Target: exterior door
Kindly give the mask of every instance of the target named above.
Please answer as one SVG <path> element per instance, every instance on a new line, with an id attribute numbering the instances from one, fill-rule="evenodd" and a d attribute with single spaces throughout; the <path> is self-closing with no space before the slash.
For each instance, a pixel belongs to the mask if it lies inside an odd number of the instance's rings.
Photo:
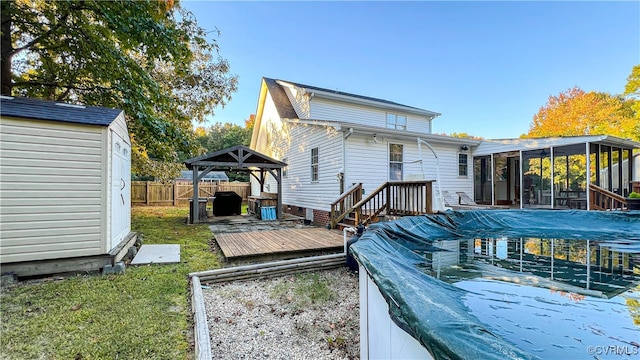
<path id="1" fill-rule="evenodd" d="M 112 132 L 111 173 L 111 210 L 110 214 L 111 226 L 110 231 L 111 235 L 107 244 L 108 250 L 110 250 L 126 237 L 130 231 L 131 204 L 130 206 L 131 187 L 130 178 L 131 178 L 130 167 L 131 156 L 130 147 L 125 141 L 116 134 Z"/>

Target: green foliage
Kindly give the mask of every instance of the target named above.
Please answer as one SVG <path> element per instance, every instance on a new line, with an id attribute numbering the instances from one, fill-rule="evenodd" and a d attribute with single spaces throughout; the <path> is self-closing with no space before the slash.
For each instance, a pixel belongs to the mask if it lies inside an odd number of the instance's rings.
<path id="1" fill-rule="evenodd" d="M 460 138 L 471 139 L 481 140 L 484 138 L 482 137 L 471 135 L 465 132 L 457 133 L 454 132 L 454 133 L 449 134 L 448 136 Z"/>
<path id="2" fill-rule="evenodd" d="M 245 122 L 245 128 L 238 125 L 229 123 L 216 123 L 206 130 L 202 129 L 198 129 L 195 133 L 199 133 L 197 140 L 207 153 L 211 153 L 238 145 L 245 145 L 249 147 L 253 129 L 253 123 L 255 116 L 251 115 Z M 245 173 L 240 173 L 228 172 L 229 181 L 236 181 L 249 182 L 249 176 Z"/>
<path id="3" fill-rule="evenodd" d="M 635 192 L 631 192 L 628 196 L 628 198 L 640 198 L 640 193 L 633 191 Z"/>
<path id="4" fill-rule="evenodd" d="M 24 0 L 2 2 L 2 94 L 24 96 L 124 109 L 134 148 L 132 171 L 135 175 L 172 178 L 179 166 L 161 165 L 157 163 L 175 163 L 182 159 L 199 154 L 199 147 L 192 130 L 192 120 L 201 121 L 219 105 L 224 105 L 236 89 L 237 78 L 229 74 L 229 64 L 218 55 L 217 42 L 207 40 L 207 32 L 199 27 L 193 15 L 172 1 L 59 1 Z"/>
<path id="5" fill-rule="evenodd" d="M 128 267 L 125 274 L 105 276 L 84 274 L 62 279 L 52 279 L 31 283 L 22 283 L 15 287 L 3 289 L 0 298 L 0 311 L 2 315 L 0 344 L 2 349 L 0 358 L 13 359 L 117 359 L 192 359 L 193 355 L 189 337 L 188 284 L 187 273 L 192 272 L 220 268 L 219 257 L 208 247 L 212 235 L 207 225 L 185 225 L 188 209 L 180 208 L 134 207 L 132 211 L 132 229 L 144 234 L 144 242 L 148 244 L 159 243 L 180 244 L 182 262 L 178 264 Z"/>

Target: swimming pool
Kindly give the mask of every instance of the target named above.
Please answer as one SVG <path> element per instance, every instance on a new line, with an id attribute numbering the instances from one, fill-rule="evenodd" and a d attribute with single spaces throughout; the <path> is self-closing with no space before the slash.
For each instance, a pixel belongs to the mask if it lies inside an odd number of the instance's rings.
<path id="1" fill-rule="evenodd" d="M 362 351 L 363 357 L 430 356 L 437 358 L 536 358 L 549 359 L 638 358 L 640 346 L 640 212 L 586 212 L 535 210 L 452 211 L 446 214 L 403 218 L 397 221 L 372 225 L 351 249 L 361 267 L 361 341 L 367 348 Z M 377 329 L 386 329 L 384 313 L 398 330 L 377 333 Z M 422 346 L 407 353 L 397 352 L 401 347 L 410 348 L 411 340 Z M 407 341 L 402 333 L 412 337 Z"/>

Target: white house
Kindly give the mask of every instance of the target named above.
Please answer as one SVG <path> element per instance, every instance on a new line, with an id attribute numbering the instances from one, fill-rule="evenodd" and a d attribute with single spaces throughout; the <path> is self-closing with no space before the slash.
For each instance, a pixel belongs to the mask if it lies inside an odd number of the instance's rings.
<path id="1" fill-rule="evenodd" d="M 632 190 L 632 180 L 638 177 L 638 165 L 625 160 L 638 155 L 633 150 L 640 148 L 640 143 L 607 135 L 527 139 L 477 140 L 431 134 L 432 122 L 439 114 L 435 112 L 384 100 L 263 77 L 261 86 L 251 144 L 252 149 L 288 164 L 283 170 L 281 195 L 286 212 L 301 216 L 318 224 L 327 224 L 331 213 L 331 204 L 354 184 L 362 183 L 365 195 L 388 181 L 433 180 L 433 210 L 443 210 L 444 194 L 451 193 L 454 204 L 459 192 L 467 194 L 471 203 L 513 207 L 607 209 L 618 207 L 613 193 L 623 196 Z M 256 180 L 252 178 L 252 194 L 276 190 L 274 180 L 266 181 L 266 189 L 261 190 Z M 591 168 L 602 170 L 593 173 Z"/>
<path id="2" fill-rule="evenodd" d="M 34 99 L 1 96 L 0 120 L 0 261 L 3 273 L 12 272 L 22 276 L 70 271 L 99 269 L 118 260 L 136 238 L 131 234 L 130 179 L 131 145 L 124 114 L 121 110 L 68 104 Z"/>
<path id="3" fill-rule="evenodd" d="M 441 114 L 431 111 L 378 99 L 279 80 L 263 78 L 250 148 L 289 164 L 283 171 L 282 195 L 285 211 L 302 216 L 318 224 L 327 224 L 331 203 L 353 184 L 362 183 L 365 195 L 387 181 L 427 179 L 440 181 L 433 187 L 473 193 L 473 183 L 470 154 L 473 147 L 478 145 L 481 141 L 431 134 L 432 120 Z M 255 180 L 252 193 L 260 193 Z M 268 185 L 266 191 L 274 191 Z"/>

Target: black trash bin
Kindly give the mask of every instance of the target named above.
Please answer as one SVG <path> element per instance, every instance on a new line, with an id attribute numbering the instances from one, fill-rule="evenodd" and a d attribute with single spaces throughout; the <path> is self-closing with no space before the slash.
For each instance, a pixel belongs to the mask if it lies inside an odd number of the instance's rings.
<path id="1" fill-rule="evenodd" d="M 220 216 L 241 215 L 242 197 L 232 191 L 221 191 L 215 193 L 214 196 L 215 198 L 213 202 L 213 212 L 215 216 Z"/>

